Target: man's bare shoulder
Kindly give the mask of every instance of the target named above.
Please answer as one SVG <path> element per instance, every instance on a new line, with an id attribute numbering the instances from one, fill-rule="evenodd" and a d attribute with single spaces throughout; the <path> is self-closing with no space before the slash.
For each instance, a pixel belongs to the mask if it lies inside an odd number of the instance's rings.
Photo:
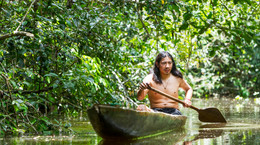
<path id="1" fill-rule="evenodd" d="M 180 83 L 184 81 L 184 79 L 173 75 L 171 75 L 172 77 L 172 79 L 174 79 L 178 81 Z"/>
<path id="2" fill-rule="evenodd" d="M 149 74 L 144 78 L 143 82 L 146 83 L 151 83 L 153 80 L 152 81 L 153 75 L 154 74 Z"/>

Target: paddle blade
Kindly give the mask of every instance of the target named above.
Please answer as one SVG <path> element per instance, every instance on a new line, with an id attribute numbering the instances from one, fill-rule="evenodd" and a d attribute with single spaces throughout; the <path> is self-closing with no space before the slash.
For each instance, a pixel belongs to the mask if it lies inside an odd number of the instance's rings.
<path id="1" fill-rule="evenodd" d="M 214 122 L 227 123 L 227 122 L 221 113 L 217 108 L 207 108 L 205 109 L 200 109 L 198 110 L 199 116 L 199 120 L 203 122 Z"/>

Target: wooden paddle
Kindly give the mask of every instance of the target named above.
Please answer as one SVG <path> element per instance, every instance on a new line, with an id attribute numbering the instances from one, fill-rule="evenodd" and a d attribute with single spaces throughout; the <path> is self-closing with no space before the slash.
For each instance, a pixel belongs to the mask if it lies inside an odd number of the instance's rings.
<path id="1" fill-rule="evenodd" d="M 227 123 L 227 122 L 219 110 L 216 108 L 211 107 L 211 108 L 200 109 L 195 107 L 191 105 L 190 108 L 195 110 L 199 113 L 199 117 L 198 115 L 200 121 L 205 122 L 214 122 Z M 148 89 L 149 89 L 162 95 L 166 96 L 168 98 L 180 103 L 184 105 L 185 103 L 185 102 L 171 96 L 154 88 L 147 84 Z"/>

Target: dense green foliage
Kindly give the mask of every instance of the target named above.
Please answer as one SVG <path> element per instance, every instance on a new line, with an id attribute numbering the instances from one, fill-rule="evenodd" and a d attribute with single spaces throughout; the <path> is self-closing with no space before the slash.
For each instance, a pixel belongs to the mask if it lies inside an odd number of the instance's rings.
<path id="1" fill-rule="evenodd" d="M 166 0 L 142 0 L 138 1 L 124 0 L 107 1 L 75 0 L 62 1 L 58 0 L 6 0 L 0 2 L 0 71 L 1 75 L 0 84 L 1 109 L 0 116 L 1 133 L 18 132 L 22 129 L 27 132 L 35 132 L 40 133 L 45 130 L 50 130 L 54 127 L 62 127 L 51 123 L 49 118 L 44 116 L 49 113 L 77 113 L 77 110 L 84 109 L 96 103 L 108 103 L 126 105 L 134 104 L 138 85 L 152 67 L 154 58 L 159 51 L 165 50 L 172 53 L 178 66 L 194 90 L 194 97 L 206 97 L 216 95 L 222 96 L 259 97 L 260 40 L 259 23 L 259 2 L 252 0 L 214 0 L 208 1 L 186 0 L 182 1 Z"/>

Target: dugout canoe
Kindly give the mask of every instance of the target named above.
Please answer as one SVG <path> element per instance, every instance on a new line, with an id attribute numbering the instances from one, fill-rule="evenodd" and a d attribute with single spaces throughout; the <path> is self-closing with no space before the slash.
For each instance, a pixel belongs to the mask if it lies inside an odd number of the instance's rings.
<path id="1" fill-rule="evenodd" d="M 98 135 L 105 139 L 112 139 L 116 138 L 125 139 L 129 139 L 148 136 L 158 134 L 165 132 L 170 131 L 181 128 L 185 125 L 187 117 L 182 115 L 172 115 L 164 113 L 158 112 L 143 112 L 130 109 L 123 109 L 123 108 L 106 105 L 95 105 L 87 110 L 88 117 L 94 129 Z"/>

